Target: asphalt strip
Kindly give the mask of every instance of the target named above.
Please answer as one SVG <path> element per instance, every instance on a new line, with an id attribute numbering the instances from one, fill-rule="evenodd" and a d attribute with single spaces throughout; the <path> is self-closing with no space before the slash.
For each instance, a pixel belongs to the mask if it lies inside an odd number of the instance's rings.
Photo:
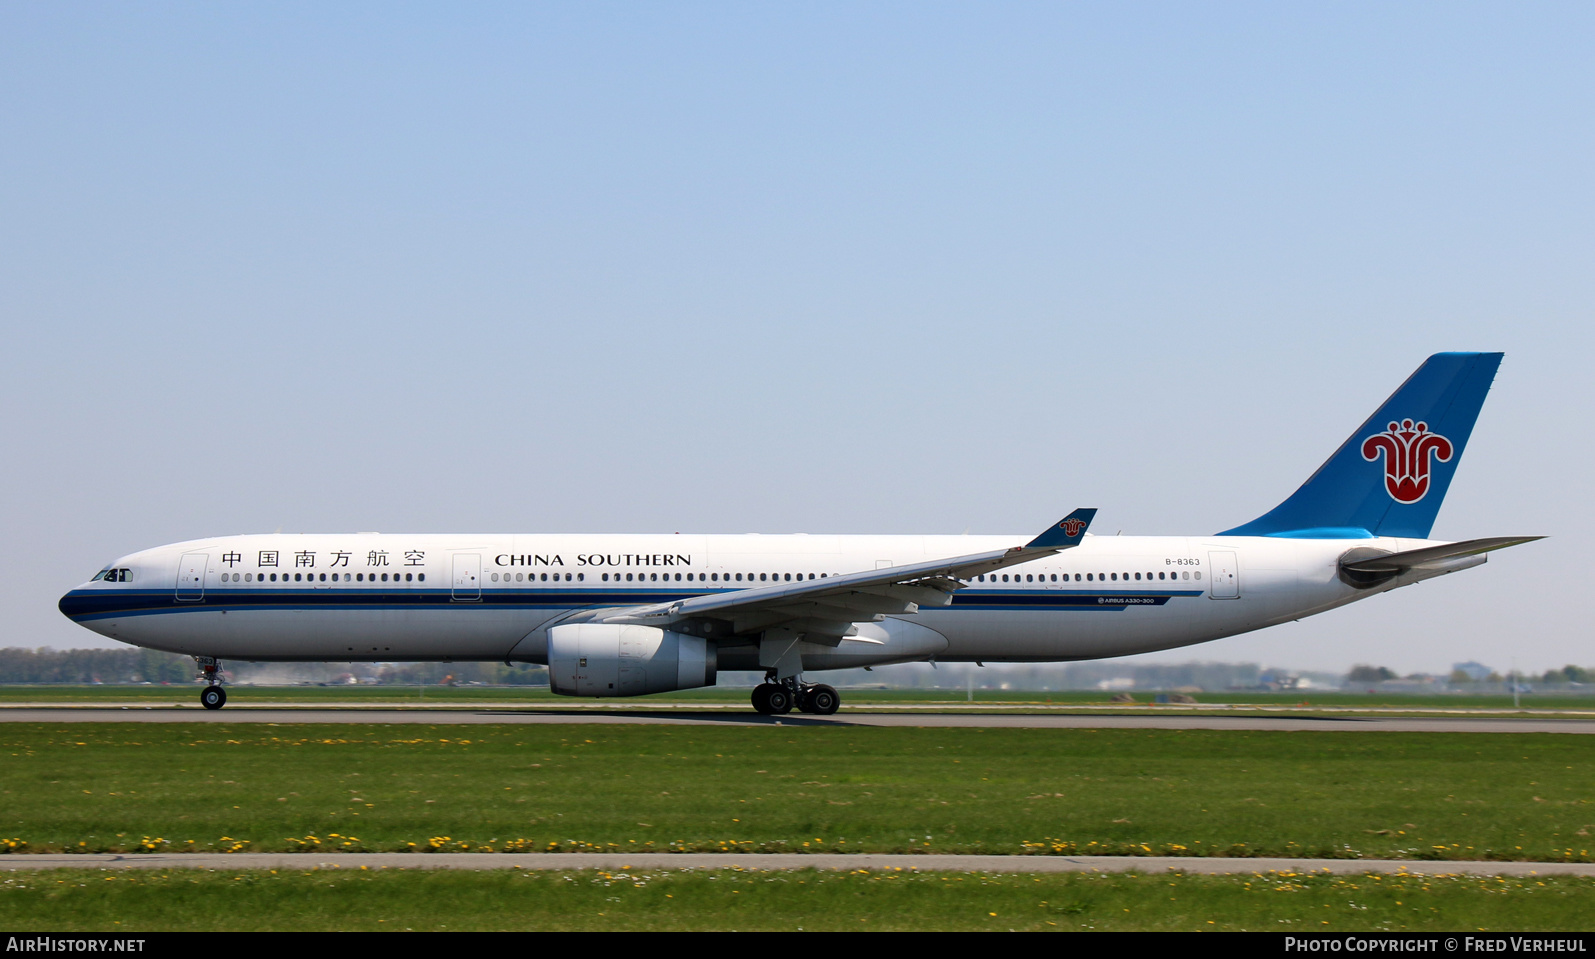
<path id="1" fill-rule="evenodd" d="M 650 870 L 736 869 L 761 871 L 796 870 L 1019 873 L 1126 872 L 1220 875 L 1247 874 L 1369 874 L 1518 876 L 1571 875 L 1595 876 L 1595 863 L 1158 857 L 833 854 L 759 854 L 667 853 L 635 854 L 579 853 L 323 853 L 154 854 L 14 854 L 0 856 L 0 871 L 60 869 L 174 869 L 241 870 L 388 869 Z"/>

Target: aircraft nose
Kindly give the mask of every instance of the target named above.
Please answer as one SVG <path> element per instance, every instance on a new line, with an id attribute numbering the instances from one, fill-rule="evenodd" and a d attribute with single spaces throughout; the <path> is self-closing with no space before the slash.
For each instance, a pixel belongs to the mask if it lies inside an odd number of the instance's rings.
<path id="1" fill-rule="evenodd" d="M 58 607 L 62 614 L 73 620 L 91 611 L 92 607 L 92 600 L 88 591 L 75 589 L 68 592 L 61 597 L 58 603 Z"/>

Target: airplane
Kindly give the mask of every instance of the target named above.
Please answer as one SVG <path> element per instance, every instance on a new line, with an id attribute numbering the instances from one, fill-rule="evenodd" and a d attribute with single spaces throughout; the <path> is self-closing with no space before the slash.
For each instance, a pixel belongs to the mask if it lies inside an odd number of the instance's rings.
<path id="1" fill-rule="evenodd" d="M 833 686 L 806 680 L 807 673 L 909 662 L 1051 662 L 1106 658 L 1186 646 L 1293 621 L 1410 584 L 1484 564 L 1489 552 L 1542 537 L 1510 536 L 1447 542 L 1427 538 L 1503 355 L 1456 351 L 1432 355 L 1286 500 L 1254 520 L 1210 536 L 1097 536 L 1087 532 L 1097 510 L 1079 508 L 1035 536 L 416 534 L 259 534 L 202 539 L 149 549 L 120 558 L 59 599 L 59 609 L 76 623 L 124 643 L 193 656 L 208 681 L 200 700 L 210 710 L 226 705 L 219 661 L 497 661 L 546 665 L 554 693 L 590 697 L 626 697 L 715 685 L 720 670 L 764 671 L 750 701 L 761 714 L 834 714 L 841 700 Z"/>

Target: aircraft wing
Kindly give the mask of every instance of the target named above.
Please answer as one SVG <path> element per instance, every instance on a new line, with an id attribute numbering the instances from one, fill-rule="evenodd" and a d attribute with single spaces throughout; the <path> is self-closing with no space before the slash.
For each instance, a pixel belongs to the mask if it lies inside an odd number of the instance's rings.
<path id="1" fill-rule="evenodd" d="M 730 625 L 732 635 L 748 634 L 778 627 L 802 633 L 809 641 L 834 645 L 854 630 L 852 623 L 917 612 L 921 606 L 949 606 L 953 594 L 975 576 L 1038 559 L 1080 544 L 1097 509 L 1079 508 L 1023 546 L 811 580 L 717 593 L 659 604 L 613 611 L 601 621 L 667 627 L 690 620 L 713 620 Z"/>

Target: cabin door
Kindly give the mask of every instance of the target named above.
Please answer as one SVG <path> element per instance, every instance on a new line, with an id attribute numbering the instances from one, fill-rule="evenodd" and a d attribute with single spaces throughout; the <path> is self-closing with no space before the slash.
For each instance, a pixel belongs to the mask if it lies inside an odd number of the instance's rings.
<path id="1" fill-rule="evenodd" d="M 175 587 L 175 599 L 180 602 L 202 602 L 204 598 L 204 588 L 208 557 L 208 553 L 188 553 L 181 556 Z"/>
<path id="2" fill-rule="evenodd" d="M 1237 554 L 1232 551 L 1213 551 L 1209 552 L 1210 599 L 1239 599 L 1239 588 Z"/>

